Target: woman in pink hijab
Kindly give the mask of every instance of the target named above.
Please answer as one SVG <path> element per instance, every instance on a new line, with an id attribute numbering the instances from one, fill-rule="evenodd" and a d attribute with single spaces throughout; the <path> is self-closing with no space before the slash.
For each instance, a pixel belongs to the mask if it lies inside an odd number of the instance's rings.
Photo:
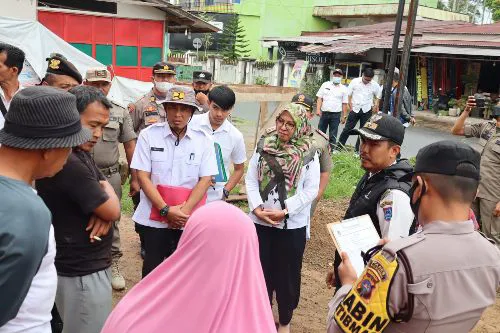
<path id="1" fill-rule="evenodd" d="M 144 279 L 137 284 L 119 303 L 109 317 L 101 333 L 252 333 L 256 332 L 264 333 L 276 331 L 259 257 L 259 247 L 255 228 L 250 218 L 239 209 L 221 201 L 209 204 L 197 210 L 189 219 L 176 251 Z"/>

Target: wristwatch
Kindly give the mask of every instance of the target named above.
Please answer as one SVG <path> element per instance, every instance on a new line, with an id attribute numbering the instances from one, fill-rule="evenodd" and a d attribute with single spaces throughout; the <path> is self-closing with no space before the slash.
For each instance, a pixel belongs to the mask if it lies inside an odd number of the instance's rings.
<path id="1" fill-rule="evenodd" d="M 223 198 L 226 199 L 229 197 L 230 192 L 225 188 L 223 188 Z"/>
<path id="2" fill-rule="evenodd" d="M 287 208 L 286 208 L 284 209 L 283 210 L 284 214 L 285 214 L 284 218 L 287 219 L 289 218 L 289 216 Z"/>
<path id="3" fill-rule="evenodd" d="M 160 216 L 164 217 L 168 215 L 169 209 L 170 207 L 168 205 L 164 205 L 166 206 L 161 209 L 160 210 L 159 212 Z"/>

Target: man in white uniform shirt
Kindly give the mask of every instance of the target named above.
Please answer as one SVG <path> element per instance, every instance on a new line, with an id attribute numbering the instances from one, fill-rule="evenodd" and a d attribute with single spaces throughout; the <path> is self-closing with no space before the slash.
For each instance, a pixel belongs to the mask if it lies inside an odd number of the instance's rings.
<path id="1" fill-rule="evenodd" d="M 243 176 L 244 172 L 244 164 L 247 159 L 244 138 L 241 132 L 227 120 L 234 106 L 236 98 L 233 90 L 226 86 L 219 86 L 212 89 L 208 94 L 208 100 L 209 112 L 201 115 L 194 116 L 189 126 L 206 132 L 211 135 L 215 143 L 219 145 L 223 164 L 223 170 L 220 158 L 218 158 L 219 170 L 224 172 L 227 177 L 216 177 L 207 191 L 207 202 L 227 199 L 231 191 L 239 182 Z M 234 166 L 234 171 L 230 176 L 230 169 L 229 169 L 231 162 Z"/>
<path id="2" fill-rule="evenodd" d="M 175 86 L 167 92 L 166 100 L 157 102 L 163 104 L 166 111 L 167 122 L 154 124 L 141 131 L 132 162 L 131 167 L 137 171 L 141 188 L 139 205 L 133 216 L 134 222 L 142 225 L 146 251 L 142 271 L 143 278 L 174 252 L 177 247 L 183 228 L 194 208 L 203 198 L 211 184 L 212 177 L 218 173 L 213 140 L 206 132 L 188 127 L 188 123 L 197 109 L 194 92 L 191 88 Z M 158 190 L 156 185 L 165 185 L 192 190 L 186 202 L 173 206 L 168 206 Z M 151 209 L 156 207 L 161 218 L 161 222 L 150 219 Z"/>
<path id="3" fill-rule="evenodd" d="M 12 45 L 4 43 L 0 43 L 0 129 L 2 129 L 5 121 L 5 116 L 9 109 L 11 101 L 15 94 L 23 88 L 18 79 L 24 65 L 25 55 L 22 50 Z"/>
<path id="4" fill-rule="evenodd" d="M 348 92 L 347 88 L 341 82 L 343 74 L 342 69 L 334 69 L 333 74 L 332 81 L 328 81 L 322 84 L 316 95 L 317 97 L 317 114 L 320 118 L 318 127 L 323 133 L 327 133 L 327 128 L 329 128 L 329 142 L 331 150 L 335 149 L 339 124 L 342 118 L 342 122 L 344 125 L 347 114 Z"/>
<path id="5" fill-rule="evenodd" d="M 372 68 L 366 67 L 363 72 L 362 77 L 353 79 L 348 87 L 348 106 L 350 110 L 347 120 L 343 119 L 343 122 L 347 121 L 344 128 L 340 136 L 339 141 L 340 145 L 345 145 L 351 131 L 356 125 L 359 120 L 360 124 L 359 127 L 362 128 L 372 115 L 372 112 L 377 114 L 379 101 L 381 97 L 382 89 L 377 83 L 373 81 L 374 73 Z M 359 138 L 358 138 L 355 146 L 356 152 L 359 152 Z"/>

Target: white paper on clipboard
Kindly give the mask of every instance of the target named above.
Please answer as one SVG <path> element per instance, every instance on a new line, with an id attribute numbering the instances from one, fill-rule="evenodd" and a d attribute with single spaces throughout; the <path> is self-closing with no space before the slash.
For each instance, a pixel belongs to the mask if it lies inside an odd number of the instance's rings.
<path id="1" fill-rule="evenodd" d="M 360 276 L 364 269 L 364 264 L 361 252 L 365 252 L 377 245 L 380 240 L 380 238 L 368 214 L 361 216 L 337 222 L 327 224 L 327 228 L 334 241 L 338 251 L 347 253 L 356 271 L 358 276 Z"/>

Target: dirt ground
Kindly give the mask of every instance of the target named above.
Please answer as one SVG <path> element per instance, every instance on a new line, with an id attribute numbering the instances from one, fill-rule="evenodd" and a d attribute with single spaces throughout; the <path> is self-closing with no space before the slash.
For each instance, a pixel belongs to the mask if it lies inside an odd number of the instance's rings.
<path id="1" fill-rule="evenodd" d="M 327 289 L 324 278 L 330 264 L 333 260 L 334 247 L 330 237 L 326 230 L 325 224 L 340 219 L 347 205 L 347 201 L 340 202 L 324 201 L 319 204 L 312 222 L 311 231 L 311 239 L 308 243 L 303 264 L 301 298 L 299 306 L 292 321 L 292 332 L 297 333 L 322 333 L 326 331 L 326 325 L 327 305 L 334 291 Z M 126 279 L 127 285 L 127 290 L 120 292 L 114 292 L 114 299 L 115 305 L 127 291 L 140 280 L 142 263 L 139 253 L 139 240 L 134 231 L 133 224 L 130 217 L 124 216 L 121 223 L 121 235 L 122 247 L 124 255 L 120 264 L 122 272 Z M 472 332 L 477 333 L 500 333 L 500 298 L 497 298 L 496 304 L 487 310 L 478 324 Z"/>

